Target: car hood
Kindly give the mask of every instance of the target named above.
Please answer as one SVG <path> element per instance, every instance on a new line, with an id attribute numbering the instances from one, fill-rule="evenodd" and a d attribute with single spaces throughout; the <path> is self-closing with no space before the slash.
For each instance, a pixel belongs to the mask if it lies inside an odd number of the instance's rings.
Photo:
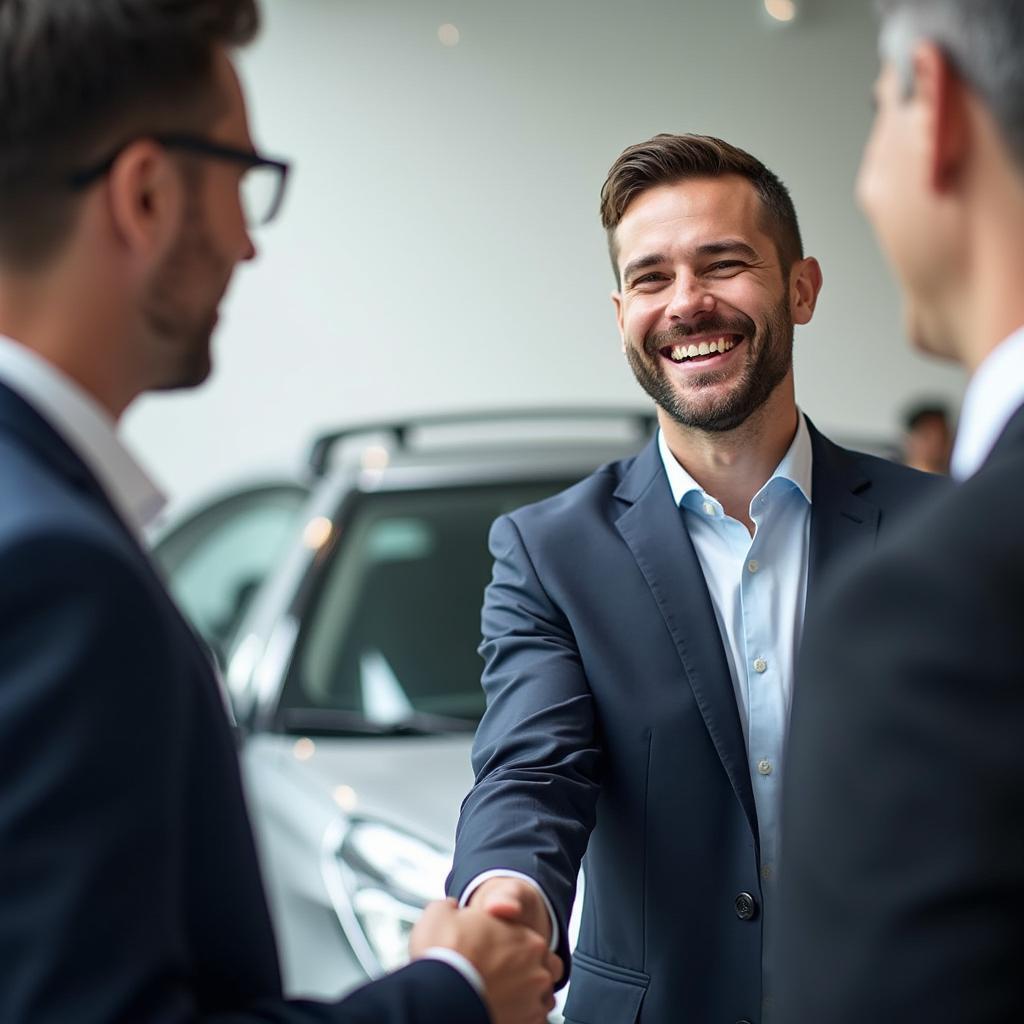
<path id="1" fill-rule="evenodd" d="M 295 737 L 259 737 L 257 756 L 266 756 L 285 764 L 294 782 L 311 797 L 314 789 L 350 814 L 375 817 L 393 823 L 449 849 L 453 847 L 460 805 L 473 783 L 470 755 L 472 735 L 431 736 L 427 737 L 317 738 L 296 742 Z"/>

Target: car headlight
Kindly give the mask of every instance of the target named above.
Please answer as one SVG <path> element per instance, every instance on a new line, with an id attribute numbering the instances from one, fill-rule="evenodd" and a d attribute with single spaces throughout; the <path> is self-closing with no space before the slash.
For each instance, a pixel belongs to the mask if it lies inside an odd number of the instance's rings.
<path id="1" fill-rule="evenodd" d="M 323 874 L 332 903 L 348 939 L 368 975 L 374 977 L 403 965 L 409 960 L 408 947 L 412 928 L 427 903 L 444 896 L 444 883 L 451 866 L 450 853 L 391 825 L 370 819 L 357 819 L 328 831 L 324 841 Z"/>

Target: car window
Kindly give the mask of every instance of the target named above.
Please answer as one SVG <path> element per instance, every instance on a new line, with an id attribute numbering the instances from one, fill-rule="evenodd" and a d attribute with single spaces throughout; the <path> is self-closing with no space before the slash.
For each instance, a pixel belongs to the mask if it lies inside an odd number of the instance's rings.
<path id="1" fill-rule="evenodd" d="M 323 580 L 307 613 L 281 708 L 354 713 L 385 727 L 424 715 L 477 722 L 485 707 L 480 684 L 480 610 L 493 563 L 486 544 L 490 524 L 501 514 L 565 488 L 571 481 L 398 493 L 372 493 L 362 497 L 324 571 Z M 301 717 L 307 729 L 311 725 L 308 713 Z"/>
<path id="2" fill-rule="evenodd" d="M 154 555 L 165 570 L 172 593 L 187 616 L 222 661 L 228 651 L 252 597 L 285 548 L 308 492 L 296 485 L 283 485 L 243 491 L 204 509 L 175 528 L 154 547 Z"/>

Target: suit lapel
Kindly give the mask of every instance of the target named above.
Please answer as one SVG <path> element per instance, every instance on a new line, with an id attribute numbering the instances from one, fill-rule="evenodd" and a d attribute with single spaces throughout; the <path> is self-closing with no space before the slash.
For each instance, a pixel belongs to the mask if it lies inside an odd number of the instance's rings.
<path id="1" fill-rule="evenodd" d="M 674 502 L 655 439 L 639 454 L 615 494 L 630 505 L 616 522 L 616 527 L 630 549 L 659 608 L 686 675 L 709 734 L 737 796 L 746 813 L 756 840 L 756 815 L 745 747 L 734 690 L 715 613 L 699 561 L 683 521 L 682 514 Z"/>
<path id="2" fill-rule="evenodd" d="M 209 647 L 191 625 L 171 598 L 166 584 L 149 554 L 141 545 L 136 535 L 125 522 L 92 472 L 50 424 L 34 408 L 11 389 L 0 381 L 0 431 L 8 432 L 77 490 L 97 502 L 116 525 L 132 549 L 137 552 L 140 567 L 158 582 L 157 592 L 162 595 L 169 613 L 185 627 L 193 638 L 206 668 L 212 663 L 216 666 Z"/>
<path id="3" fill-rule="evenodd" d="M 1001 432 L 979 471 L 993 463 L 997 464 L 1005 458 L 1016 457 L 1024 445 L 1024 406 L 1020 406 L 1013 414 Z"/>
<path id="4" fill-rule="evenodd" d="M 879 508 L 860 495 L 872 483 L 856 459 L 848 452 L 828 440 L 808 421 L 813 453 L 812 499 L 807 595 L 808 603 L 823 573 L 839 553 L 859 545 L 869 548 L 875 543 L 879 522 Z"/>
<path id="5" fill-rule="evenodd" d="M 34 452 L 36 456 L 77 489 L 98 499 L 120 523 L 120 519 L 99 483 L 84 463 L 50 424 L 28 403 L 6 385 L 0 382 L 0 429 L 16 437 L 19 443 Z"/>

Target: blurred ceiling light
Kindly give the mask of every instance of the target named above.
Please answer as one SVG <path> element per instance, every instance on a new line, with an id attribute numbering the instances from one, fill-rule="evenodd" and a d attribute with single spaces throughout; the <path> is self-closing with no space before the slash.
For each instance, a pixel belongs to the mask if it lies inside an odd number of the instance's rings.
<path id="1" fill-rule="evenodd" d="M 796 3 L 792 0 L 764 0 L 764 7 L 769 16 L 780 22 L 790 22 L 796 17 L 797 11 Z"/>
<path id="2" fill-rule="evenodd" d="M 314 756 L 315 752 L 315 745 L 313 741 L 306 736 L 297 740 L 294 745 L 293 752 L 294 756 L 297 760 L 304 761 L 308 760 Z"/>
<path id="3" fill-rule="evenodd" d="M 440 26 L 438 30 L 438 38 L 442 45 L 449 47 L 453 47 L 458 45 L 461 37 L 459 29 L 453 24 L 447 23 Z"/>

